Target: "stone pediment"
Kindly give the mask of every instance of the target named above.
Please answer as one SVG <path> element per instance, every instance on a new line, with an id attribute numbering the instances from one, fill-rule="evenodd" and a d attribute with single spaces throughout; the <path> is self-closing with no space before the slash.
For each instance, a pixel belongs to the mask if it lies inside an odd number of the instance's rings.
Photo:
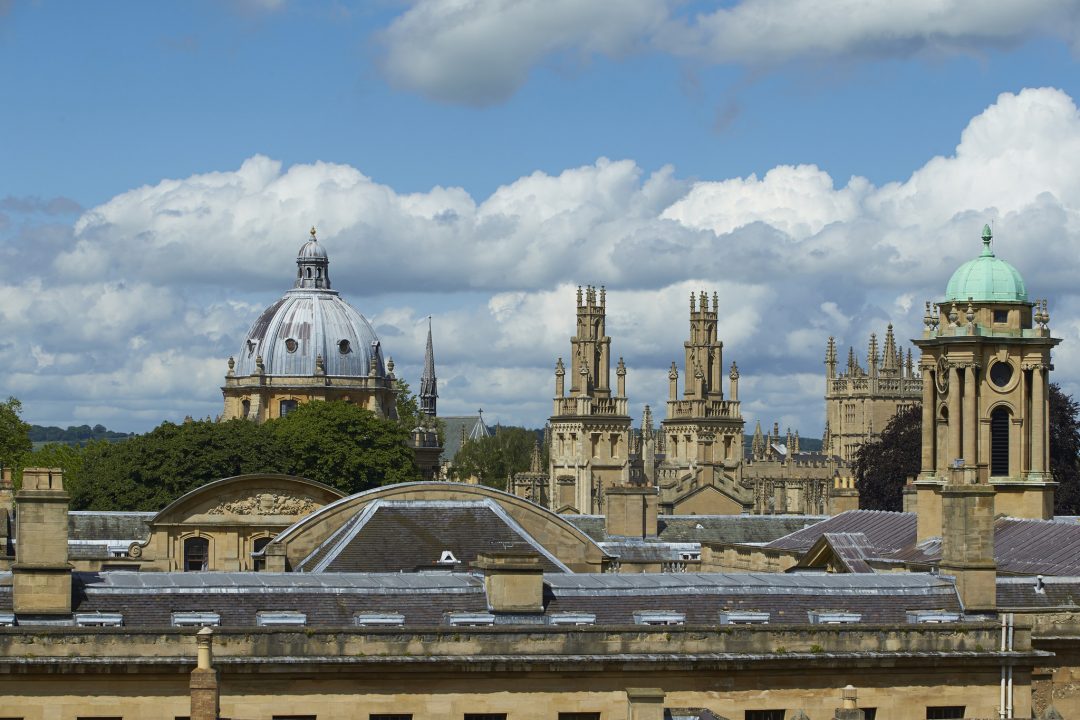
<path id="1" fill-rule="evenodd" d="M 232 522 L 244 522 L 243 518 L 249 518 L 251 522 L 264 522 L 268 518 L 279 518 L 279 522 L 289 524 L 342 497 L 342 493 L 330 487 L 306 479 L 287 476 L 266 474 L 242 476 L 217 481 L 200 487 L 175 501 L 155 516 L 152 524 L 188 524 L 194 522 L 206 522 L 219 523 L 227 518 Z"/>
<path id="2" fill-rule="evenodd" d="M 319 502 L 312 498 L 279 492 L 262 492 L 254 494 L 238 494 L 230 498 L 222 499 L 204 512 L 208 515 L 237 515 L 304 516 L 321 507 L 323 503 Z"/>

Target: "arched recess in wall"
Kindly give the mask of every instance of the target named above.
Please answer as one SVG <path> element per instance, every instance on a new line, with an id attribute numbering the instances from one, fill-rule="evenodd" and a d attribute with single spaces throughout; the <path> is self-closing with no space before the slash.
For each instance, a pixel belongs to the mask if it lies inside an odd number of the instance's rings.
<path id="1" fill-rule="evenodd" d="M 990 476 L 995 477 L 1008 476 L 1010 467 L 1010 422 L 1012 413 L 1009 407 L 1005 405 L 999 405 L 990 412 Z"/>
<path id="2" fill-rule="evenodd" d="M 182 570 L 187 571 L 204 571 L 209 569 L 210 543 L 208 538 L 200 536 L 189 536 L 182 541 Z"/>

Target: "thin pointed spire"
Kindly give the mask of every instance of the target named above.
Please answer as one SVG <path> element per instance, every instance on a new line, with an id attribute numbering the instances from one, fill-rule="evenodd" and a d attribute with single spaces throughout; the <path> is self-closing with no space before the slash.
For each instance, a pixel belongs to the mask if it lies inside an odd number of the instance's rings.
<path id="1" fill-rule="evenodd" d="M 420 411 L 430 417 L 435 417 L 438 393 L 433 350 L 431 315 L 428 317 L 429 323 L 426 345 L 424 370 L 422 377 L 419 397 L 420 403 Z"/>

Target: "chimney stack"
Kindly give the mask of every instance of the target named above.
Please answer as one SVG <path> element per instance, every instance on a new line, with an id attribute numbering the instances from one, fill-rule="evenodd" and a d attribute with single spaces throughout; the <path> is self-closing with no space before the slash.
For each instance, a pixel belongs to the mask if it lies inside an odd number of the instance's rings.
<path id="1" fill-rule="evenodd" d="M 70 615 L 72 607 L 72 567 L 68 562 L 68 515 L 69 495 L 63 490 L 63 470 L 52 468 L 26 468 L 23 472 L 22 489 L 14 496 L 17 504 L 16 527 L 16 562 L 12 565 L 13 609 L 17 615 Z"/>

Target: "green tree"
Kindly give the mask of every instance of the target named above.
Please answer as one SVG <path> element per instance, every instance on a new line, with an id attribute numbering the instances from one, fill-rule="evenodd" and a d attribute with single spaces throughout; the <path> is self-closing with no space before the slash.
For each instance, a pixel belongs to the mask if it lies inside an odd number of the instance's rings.
<path id="1" fill-rule="evenodd" d="M 345 402 L 313 402 L 302 405 L 283 418 L 265 423 L 276 439 L 284 458 L 286 471 L 328 484 L 350 494 L 375 487 L 420 479 L 412 451 L 407 444 L 411 436 L 399 422 L 378 417 L 370 411 Z"/>
<path id="2" fill-rule="evenodd" d="M 1051 383 L 1049 387 L 1049 442 L 1050 470 L 1055 481 L 1059 483 L 1055 493 L 1055 515 L 1080 515 L 1080 422 L 1077 417 L 1080 413 L 1080 405 L 1070 396 L 1064 393 L 1056 383 Z"/>
<path id="3" fill-rule="evenodd" d="M 157 510 L 189 491 L 213 480 L 240 474 L 260 472 L 285 472 L 286 463 L 277 438 L 266 427 L 244 420 L 232 420 L 220 423 L 204 420 L 175 424 L 167 421 L 149 433 L 119 443 L 95 442 L 85 447 L 80 475 L 72 484 L 72 505 L 79 509 L 118 510 Z"/>
<path id="4" fill-rule="evenodd" d="M 64 484 L 67 491 L 72 495 L 74 489 L 81 486 L 83 476 L 82 467 L 84 454 L 82 448 L 58 442 L 52 442 L 35 449 L 23 458 L 22 466 L 30 467 L 61 468 L 64 473 Z"/>
<path id="5" fill-rule="evenodd" d="M 0 466 L 19 467 L 23 456 L 31 450 L 32 445 L 29 435 L 29 425 L 21 420 L 22 406 L 20 400 L 10 396 L 6 402 L 0 402 Z"/>
<path id="6" fill-rule="evenodd" d="M 483 484 L 500 489 L 506 489 L 506 481 L 509 476 L 529 469 L 533 451 L 538 439 L 536 431 L 523 428 L 503 426 L 492 436 L 466 442 L 454 457 L 453 473 L 455 478 L 464 480 L 470 477 L 477 477 Z"/>
<path id="7" fill-rule="evenodd" d="M 902 410 L 892 417 L 879 438 L 861 445 L 855 455 L 853 466 L 861 509 L 900 511 L 902 507 L 902 491 L 908 477 L 919 474 L 921 458 L 921 406 L 915 405 Z"/>

